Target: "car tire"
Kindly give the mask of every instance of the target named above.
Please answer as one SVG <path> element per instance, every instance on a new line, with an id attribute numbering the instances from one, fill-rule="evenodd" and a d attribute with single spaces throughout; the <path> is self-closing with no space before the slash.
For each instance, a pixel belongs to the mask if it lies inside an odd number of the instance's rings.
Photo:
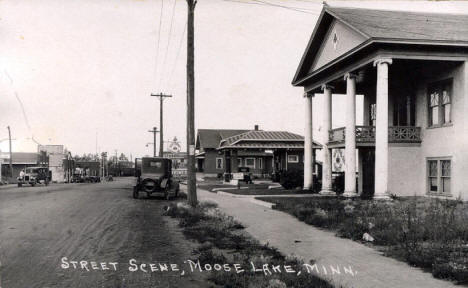
<path id="1" fill-rule="evenodd" d="M 133 197 L 134 199 L 138 199 L 139 198 L 139 194 L 138 187 L 135 186 L 133 189 Z"/>
<path id="2" fill-rule="evenodd" d="M 18 187 L 22 187 L 22 183 L 18 183 Z"/>

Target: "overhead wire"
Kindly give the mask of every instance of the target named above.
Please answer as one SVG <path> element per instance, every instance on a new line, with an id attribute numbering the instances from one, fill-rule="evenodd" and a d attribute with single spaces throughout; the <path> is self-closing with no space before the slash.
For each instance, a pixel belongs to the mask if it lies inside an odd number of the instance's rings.
<path id="1" fill-rule="evenodd" d="M 162 84 L 163 80 L 163 78 L 167 80 L 167 77 L 164 77 L 166 73 L 165 74 L 166 68 L 166 63 L 168 55 L 170 45 L 172 37 L 172 30 L 175 13 L 175 11 L 177 0 L 174 0 L 174 3 L 172 7 L 172 13 L 169 31 L 168 38 L 168 42 L 167 42 L 165 54 L 162 68 L 163 68 L 160 79 L 159 86 Z"/>
<path id="2" fill-rule="evenodd" d="M 185 36 L 187 28 L 187 21 L 184 26 L 184 31 L 183 29 L 182 35 L 180 40 L 178 49 L 173 67 L 172 68 L 171 75 L 170 73 L 168 83 L 172 88 L 172 80 L 178 60 L 181 50 L 184 38 L 185 38 Z"/>
<path id="3" fill-rule="evenodd" d="M 157 43 L 157 47 L 155 59 L 155 81 L 157 79 L 158 73 L 158 60 L 159 56 L 160 38 L 162 26 L 162 20 L 164 4 L 164 0 L 161 0 L 161 7 L 159 21 L 158 34 Z"/>

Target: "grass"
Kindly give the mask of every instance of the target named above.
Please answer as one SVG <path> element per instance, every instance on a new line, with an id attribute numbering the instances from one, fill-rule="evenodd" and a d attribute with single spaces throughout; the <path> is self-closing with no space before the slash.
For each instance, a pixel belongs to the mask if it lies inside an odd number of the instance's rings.
<path id="1" fill-rule="evenodd" d="M 199 184 L 198 187 L 205 190 L 216 193 L 218 191 L 213 191 L 213 189 L 226 188 L 230 188 L 223 191 L 225 192 L 238 195 L 276 195 L 299 194 L 306 194 L 314 192 L 303 190 L 292 190 L 294 189 L 288 190 L 283 188 L 267 189 L 273 183 L 267 184 L 248 184 L 242 183 L 238 186 L 230 185 L 226 184 L 213 183 L 209 184 Z M 243 189 L 234 189 L 240 187 Z"/>
<path id="2" fill-rule="evenodd" d="M 437 199 L 422 197 L 412 197 L 400 198 L 387 202 L 358 199 L 349 199 L 337 197 L 331 198 L 324 198 L 320 197 L 295 199 L 287 198 L 262 197 L 261 200 L 275 203 L 275 209 L 287 212 L 308 224 L 334 231 L 341 237 L 361 241 L 364 233 L 370 234 L 374 239 L 374 243 L 389 256 L 393 257 L 429 271 L 437 278 L 453 280 L 460 284 L 468 284 L 468 204 L 458 201 Z"/>
<path id="3" fill-rule="evenodd" d="M 299 190 L 274 189 L 240 189 L 236 190 L 227 190 L 223 192 L 225 192 L 238 195 L 285 195 L 302 194 L 306 194 L 310 193 L 309 191 Z"/>
<path id="4" fill-rule="evenodd" d="M 291 287 L 301 288 L 312 287 L 334 287 L 329 283 L 315 275 L 305 272 L 301 261 L 295 258 L 284 256 L 276 249 L 267 245 L 262 245 L 245 232 L 243 226 L 232 218 L 221 213 L 213 202 L 203 202 L 195 208 L 188 207 L 180 202 L 176 204 L 171 204 L 168 209 L 166 215 L 179 219 L 179 226 L 183 228 L 183 232 L 187 238 L 197 241 L 200 245 L 194 253 L 195 257 L 194 262 L 199 261 L 202 265 L 215 263 L 222 264 L 240 264 L 244 270 L 241 274 L 234 271 L 210 271 L 209 280 L 215 284 L 224 287 L 266 287 L 270 288 Z M 272 275 L 251 271 L 251 261 L 259 268 L 266 263 L 273 265 L 290 265 L 296 271 L 303 271 L 306 273 L 276 273 Z"/>
<path id="5" fill-rule="evenodd" d="M 248 188 L 249 190 L 266 189 L 267 189 L 270 184 L 250 184 L 240 183 L 240 185 L 239 186 L 226 184 L 218 183 L 213 183 L 203 184 L 201 183 L 197 185 L 199 188 L 213 192 L 212 190 L 218 188 L 234 188 L 239 187 Z"/>

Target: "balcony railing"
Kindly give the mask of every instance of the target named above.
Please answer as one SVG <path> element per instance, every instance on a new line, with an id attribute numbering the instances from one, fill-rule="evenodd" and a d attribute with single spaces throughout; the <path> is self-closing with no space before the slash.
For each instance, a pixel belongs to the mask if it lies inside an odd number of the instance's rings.
<path id="1" fill-rule="evenodd" d="M 390 126 L 388 133 L 388 139 L 389 143 L 421 143 L 421 128 L 412 126 Z M 375 143 L 375 133 L 376 129 L 375 126 L 356 126 L 356 132 L 355 130 L 356 139 L 356 143 Z M 329 144 L 340 144 L 345 142 L 345 127 L 340 127 L 329 131 Z"/>

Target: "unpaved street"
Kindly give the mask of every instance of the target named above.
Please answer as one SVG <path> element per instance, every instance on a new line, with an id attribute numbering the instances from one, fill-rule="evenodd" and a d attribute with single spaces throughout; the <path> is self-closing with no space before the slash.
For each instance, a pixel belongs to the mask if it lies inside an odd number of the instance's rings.
<path id="1" fill-rule="evenodd" d="M 181 275 L 185 267 L 183 261 L 190 258 L 193 245 L 184 239 L 179 229 L 171 218 L 161 216 L 166 200 L 158 199 L 131 199 L 131 178 L 124 178 L 111 182 L 92 184 L 57 184 L 45 187 L 0 188 L 0 284 L 2 288 L 29 287 L 208 287 L 201 274 L 187 272 Z M 181 271 L 145 272 L 140 270 L 133 272 L 129 271 L 129 259 L 136 259 L 139 263 L 148 263 L 147 270 L 150 263 L 178 264 Z M 74 269 L 72 261 L 77 261 Z M 61 257 L 67 257 L 64 263 Z"/>

